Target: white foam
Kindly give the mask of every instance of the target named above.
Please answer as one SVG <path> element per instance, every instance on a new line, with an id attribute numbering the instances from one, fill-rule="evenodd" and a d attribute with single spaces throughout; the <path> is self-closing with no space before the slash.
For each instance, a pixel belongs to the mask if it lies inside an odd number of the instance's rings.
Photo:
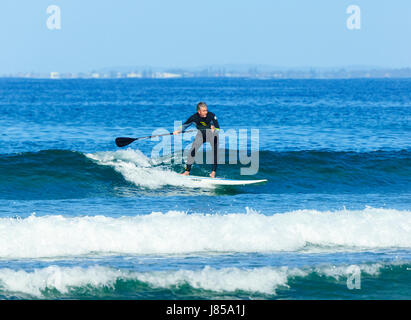
<path id="1" fill-rule="evenodd" d="M 0 269 L 0 283 L 1 291 L 8 291 L 14 293 L 22 293 L 42 297 L 44 289 L 55 289 L 64 294 L 68 294 L 71 287 L 81 287 L 92 286 L 95 288 L 104 287 L 112 287 L 116 279 L 120 277 L 122 273 L 118 270 L 97 266 L 89 268 L 72 267 L 74 268 L 65 267 L 52 266 L 40 269 L 29 272 L 22 270 Z"/>
<path id="2" fill-rule="evenodd" d="M 314 268 L 314 272 L 321 276 L 331 277 L 339 281 L 342 278 L 347 277 L 347 274 L 351 274 L 353 270 L 352 267 L 358 268 L 361 272 L 361 273 L 370 275 L 374 276 L 378 276 L 380 274 L 380 270 L 385 266 L 379 262 L 374 264 L 366 265 L 366 264 L 358 266 L 359 265 L 345 266 L 325 266 Z"/>
<path id="3" fill-rule="evenodd" d="M 294 278 L 303 278 L 313 273 L 322 276 L 331 277 L 338 280 L 342 277 L 346 277 L 350 271 L 350 266 L 326 267 L 309 267 L 301 268 L 275 267 L 264 267 L 248 269 L 242 269 L 233 267 L 218 269 L 207 266 L 199 270 L 185 270 L 163 271 L 139 272 L 99 266 L 93 266 L 87 268 L 50 266 L 45 268 L 37 269 L 30 271 L 6 269 L 0 269 L 0 293 L 23 294 L 39 297 L 43 297 L 46 289 L 55 289 L 61 294 L 69 294 L 75 288 L 85 288 L 89 290 L 105 288 L 115 290 L 116 280 L 136 280 L 146 283 L 155 288 L 167 288 L 178 287 L 187 284 L 196 289 L 202 289 L 217 292 L 233 292 L 237 290 L 274 295 L 279 288 L 290 288 L 289 281 Z M 385 266 L 381 264 L 359 266 L 361 273 L 367 273 L 377 277 L 380 270 Z M 368 272 L 372 269 L 376 272 Z"/>
<path id="4" fill-rule="evenodd" d="M 275 294 L 275 289 L 280 286 L 287 286 L 288 277 L 297 275 L 304 276 L 306 273 L 300 270 L 290 270 L 286 267 L 275 268 L 267 267 L 248 269 L 230 268 L 216 269 L 207 266 L 201 270 L 181 270 L 169 272 L 162 271 L 145 273 L 138 276 L 138 280 L 148 283 L 155 287 L 168 288 L 168 287 L 181 285 L 187 283 L 192 287 L 196 289 L 202 289 L 220 292 L 226 291 L 231 292 L 238 290 L 253 292 L 257 292 L 269 294 Z"/>
<path id="5" fill-rule="evenodd" d="M 320 247 L 325 251 L 358 250 L 385 248 L 411 248 L 411 212 L 386 209 L 367 208 L 359 211 L 348 211 L 322 212 L 311 210 L 304 210 L 266 216 L 247 209 L 246 213 L 232 214 L 187 214 L 183 212 L 171 211 L 164 213 L 152 213 L 148 215 L 118 218 L 99 216 L 65 217 L 60 215 L 52 216 L 31 216 L 23 219 L 7 218 L 0 218 L 0 258 L 24 258 L 57 257 L 93 254 L 174 254 L 200 252 L 256 252 L 297 251 Z"/>
<path id="6" fill-rule="evenodd" d="M 179 174 L 170 170 L 167 166 L 154 166 L 151 160 L 138 150 L 127 149 L 113 152 L 108 151 L 104 152 L 99 152 L 92 154 L 84 154 L 89 158 L 95 160 L 98 164 L 112 167 L 124 177 L 124 179 L 138 186 L 153 189 L 161 188 L 167 185 L 194 188 L 198 187 L 215 188 L 213 185 L 200 184 L 186 179 Z"/>

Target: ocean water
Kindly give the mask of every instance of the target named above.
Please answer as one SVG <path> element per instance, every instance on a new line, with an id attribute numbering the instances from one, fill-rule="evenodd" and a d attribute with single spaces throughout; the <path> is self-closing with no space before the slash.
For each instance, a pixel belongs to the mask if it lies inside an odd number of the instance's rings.
<path id="1" fill-rule="evenodd" d="M 0 79 L 0 299 L 411 299 L 411 80 L 380 79 L 330 80 L 171 79 L 62 80 Z M 139 137 L 174 131 L 174 121 L 185 121 L 193 112 L 198 101 L 206 101 L 210 110 L 216 114 L 223 132 L 234 134 L 235 139 L 220 139 L 221 163 L 216 175 L 233 179 L 269 179 L 265 184 L 240 187 L 198 187 L 187 182 L 179 174 L 184 170 L 184 152 L 196 133 L 185 133 L 181 141 L 168 137 L 157 140 L 140 140 L 120 149 L 113 142 L 119 136 Z M 229 153 L 234 150 L 237 158 L 242 151 L 253 159 L 251 163 L 238 161 L 229 163 Z M 193 174 L 207 176 L 212 165 L 205 163 L 193 165 Z M 243 175 L 241 170 L 257 163 L 258 171 L 253 175 Z M 156 152 L 161 143 L 168 147 Z"/>

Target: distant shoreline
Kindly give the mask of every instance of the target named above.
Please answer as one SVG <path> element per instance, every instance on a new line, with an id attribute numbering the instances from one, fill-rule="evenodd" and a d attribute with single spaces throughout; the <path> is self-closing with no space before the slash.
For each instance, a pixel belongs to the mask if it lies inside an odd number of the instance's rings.
<path id="1" fill-rule="evenodd" d="M 239 78 L 252 79 L 357 79 L 390 78 L 411 78 L 411 68 L 407 67 L 401 68 L 388 68 L 364 66 L 360 67 L 310 68 L 286 68 L 263 66 L 226 66 L 209 66 L 194 68 L 158 68 L 146 66 L 144 67 L 119 67 L 105 68 L 88 72 L 61 72 L 55 71 L 47 73 L 43 72 L 24 72 L 0 74 L 0 78 L 21 78 L 44 79 L 178 79 L 201 78 L 220 78 L 235 79 Z"/>
<path id="2" fill-rule="evenodd" d="M 406 76 L 388 77 L 344 77 L 324 78 L 326 77 L 320 78 L 321 77 L 315 78 L 294 77 L 286 78 L 262 77 L 190 77 L 168 78 L 108 78 L 110 77 L 104 78 L 80 77 L 72 78 L 66 78 L 62 77 L 60 78 L 38 77 L 30 77 L 8 76 L 0 76 L 0 79 L 5 80 L 9 79 L 12 80 L 52 80 L 56 81 L 61 80 L 97 80 L 95 81 L 114 80 L 132 81 L 141 80 L 163 80 L 161 81 L 174 80 L 174 81 L 183 80 L 207 79 L 214 80 L 218 79 L 225 80 L 272 80 L 402 80 L 411 79 L 411 74 Z"/>

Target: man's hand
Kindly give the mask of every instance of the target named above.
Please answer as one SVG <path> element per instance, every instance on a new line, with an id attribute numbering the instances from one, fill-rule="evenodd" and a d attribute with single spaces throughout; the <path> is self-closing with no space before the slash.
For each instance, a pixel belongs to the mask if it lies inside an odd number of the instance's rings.
<path id="1" fill-rule="evenodd" d="M 173 132 L 173 135 L 177 135 L 181 133 L 181 131 L 179 130 L 177 130 Z"/>
<path id="2" fill-rule="evenodd" d="M 211 125 L 211 132 L 214 132 L 215 128 L 215 126 Z"/>

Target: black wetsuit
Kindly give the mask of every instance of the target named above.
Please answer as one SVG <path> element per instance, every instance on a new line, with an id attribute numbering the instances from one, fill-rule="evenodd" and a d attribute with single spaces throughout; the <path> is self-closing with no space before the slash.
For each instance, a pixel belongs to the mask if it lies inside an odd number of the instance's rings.
<path id="1" fill-rule="evenodd" d="M 206 117 L 202 118 L 197 112 L 187 119 L 187 120 L 182 126 L 182 132 L 183 132 L 193 123 L 195 123 L 198 130 L 202 130 L 204 133 L 206 129 L 211 129 L 211 122 L 213 122 L 214 127 L 218 129 L 220 128 L 218 123 L 217 118 L 214 113 L 210 112 L 208 112 Z"/>
<path id="2" fill-rule="evenodd" d="M 202 117 L 197 113 L 193 114 L 182 126 L 182 133 L 193 123 L 195 123 L 197 128 L 199 131 L 196 136 L 188 156 L 185 170 L 190 172 L 191 167 L 194 162 L 195 153 L 200 146 L 205 142 L 209 142 L 212 148 L 213 155 L 213 162 L 212 171 L 216 171 L 217 167 L 218 138 L 218 132 L 220 128 L 218 123 L 217 118 L 214 113 L 208 112 L 206 117 Z M 211 133 L 211 123 L 215 126 L 215 131 Z"/>

